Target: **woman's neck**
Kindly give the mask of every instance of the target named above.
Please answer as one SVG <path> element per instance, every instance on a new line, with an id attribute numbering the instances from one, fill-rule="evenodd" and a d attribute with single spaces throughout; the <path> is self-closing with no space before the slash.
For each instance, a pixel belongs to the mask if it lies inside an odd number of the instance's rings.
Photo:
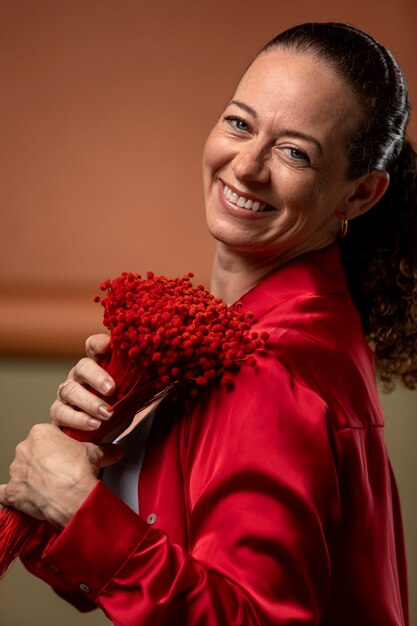
<path id="1" fill-rule="evenodd" d="M 231 250 L 221 242 L 217 242 L 212 271 L 210 290 L 213 295 L 220 298 L 229 306 L 238 300 L 266 276 L 293 259 L 312 251 L 321 249 L 333 243 L 335 239 L 330 239 L 317 246 L 303 245 L 283 251 L 278 255 L 262 256 L 256 253 L 251 255 L 245 252 Z"/>
<path id="2" fill-rule="evenodd" d="M 260 259 L 257 257 L 252 258 L 246 254 L 233 252 L 224 248 L 221 245 L 217 245 L 213 264 L 210 288 L 212 294 L 221 298 L 226 304 L 230 305 L 237 301 L 260 281 L 264 277 L 275 269 L 281 264 L 280 260 L 275 259 Z"/>

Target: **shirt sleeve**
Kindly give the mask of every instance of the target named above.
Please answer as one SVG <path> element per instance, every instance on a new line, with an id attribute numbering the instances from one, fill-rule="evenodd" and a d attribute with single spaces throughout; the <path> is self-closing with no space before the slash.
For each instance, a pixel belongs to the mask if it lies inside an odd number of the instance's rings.
<path id="1" fill-rule="evenodd" d="M 295 380 L 276 358 L 267 355 L 258 359 L 257 367 L 244 366 L 236 377 L 234 390 L 216 388 L 198 403 L 187 428 L 187 444 L 182 454 L 185 496 L 188 507 L 188 549 L 172 543 L 165 532 L 151 527 L 100 482 L 63 532 L 44 542 L 41 560 L 27 552 L 26 565 L 83 609 L 88 600 L 102 608 L 116 626 L 166 626 L 177 623 L 187 626 L 247 626 L 310 625 L 319 624 L 329 590 L 330 572 L 329 542 L 341 516 L 335 461 L 329 433 L 327 406 L 319 396 Z"/>

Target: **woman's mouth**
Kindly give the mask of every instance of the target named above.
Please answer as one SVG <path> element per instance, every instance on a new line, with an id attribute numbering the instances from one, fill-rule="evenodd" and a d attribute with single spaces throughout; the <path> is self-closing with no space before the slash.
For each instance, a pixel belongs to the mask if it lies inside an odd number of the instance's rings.
<path id="1" fill-rule="evenodd" d="M 223 183 L 223 194 L 227 201 L 235 206 L 255 212 L 260 212 L 265 211 L 272 210 L 272 207 L 266 204 L 259 201 L 250 199 L 246 196 L 240 195 L 235 191 Z"/>

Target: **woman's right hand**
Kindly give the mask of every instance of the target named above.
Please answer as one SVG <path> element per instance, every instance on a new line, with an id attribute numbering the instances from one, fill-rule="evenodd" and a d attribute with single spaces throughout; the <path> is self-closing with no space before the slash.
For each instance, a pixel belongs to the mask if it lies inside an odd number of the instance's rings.
<path id="1" fill-rule="evenodd" d="M 109 419 L 112 414 L 107 403 L 84 386 L 87 385 L 94 389 L 102 395 L 107 396 L 112 394 L 115 389 L 115 382 L 96 361 L 98 356 L 107 352 L 110 347 L 110 336 L 103 334 L 98 334 L 88 338 L 86 342 L 86 357 L 80 360 L 71 370 L 66 381 L 59 386 L 56 399 L 50 407 L 50 417 L 53 423 L 61 427 L 69 427 L 88 431 L 97 430 L 102 420 Z"/>

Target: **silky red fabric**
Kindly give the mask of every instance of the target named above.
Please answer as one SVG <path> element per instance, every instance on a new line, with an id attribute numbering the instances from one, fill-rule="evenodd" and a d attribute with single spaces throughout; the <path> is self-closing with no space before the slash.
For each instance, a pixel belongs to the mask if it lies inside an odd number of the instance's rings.
<path id="1" fill-rule="evenodd" d="M 27 546 L 24 559 L 26 566 L 84 611 L 98 604 L 117 626 L 276 626 L 280 625 L 365 626 L 402 626 L 408 623 L 404 548 L 398 498 L 383 439 L 383 417 L 375 385 L 372 355 L 362 336 L 359 317 L 349 297 L 337 246 L 289 262 L 242 297 L 243 307 L 255 313 L 255 329 L 269 332 L 273 348 L 258 356 L 256 368 L 244 366 L 236 377 L 233 392 L 216 386 L 192 407 L 169 399 L 161 404 L 155 417 L 138 485 L 141 515 L 137 515 L 100 482 L 65 530 L 58 535 L 45 525 Z"/>

